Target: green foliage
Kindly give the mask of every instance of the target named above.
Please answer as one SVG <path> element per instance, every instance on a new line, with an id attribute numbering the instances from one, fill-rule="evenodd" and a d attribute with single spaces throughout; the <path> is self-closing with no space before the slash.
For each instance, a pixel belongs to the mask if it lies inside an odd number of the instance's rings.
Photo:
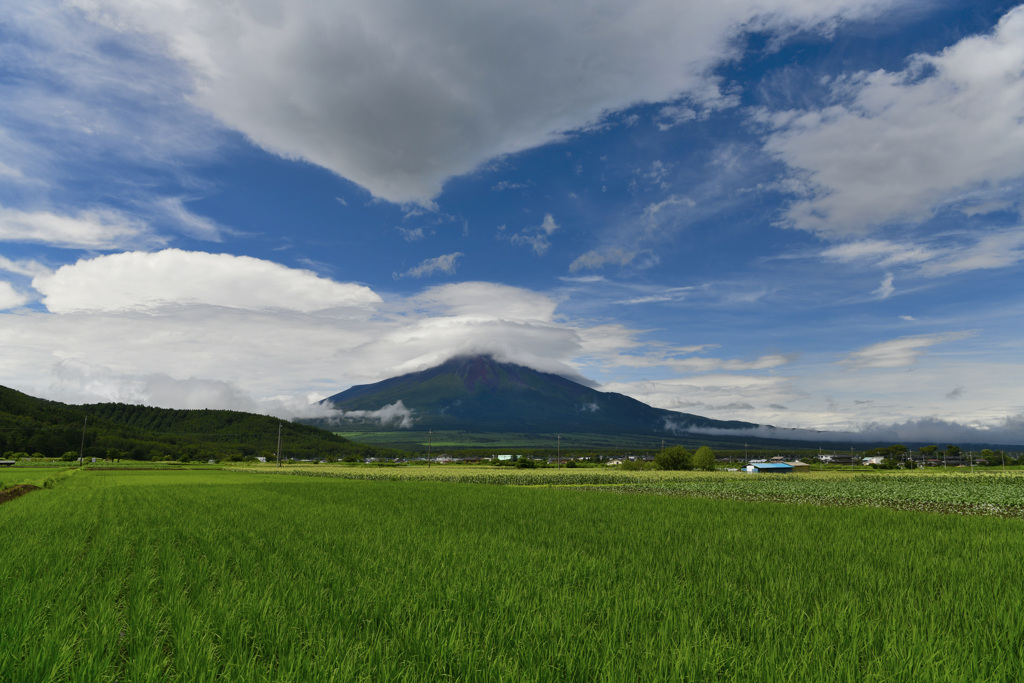
<path id="1" fill-rule="evenodd" d="M 645 465 L 644 461 L 638 460 L 625 460 L 619 465 L 619 469 L 625 471 L 641 471 L 645 469 Z"/>
<path id="2" fill-rule="evenodd" d="M 692 468 L 691 460 L 692 456 L 690 452 L 684 446 L 675 446 L 664 449 L 655 456 L 655 462 L 658 468 L 664 470 L 688 470 Z"/>
<path id="3" fill-rule="evenodd" d="M 201 450 L 207 458 L 222 460 L 239 454 L 250 457 L 261 450 L 275 450 L 279 425 L 285 447 L 284 457 L 299 459 L 341 458 L 346 455 L 359 459 L 370 456 L 392 456 L 400 454 L 392 449 L 356 444 L 334 434 L 308 425 L 285 423 L 270 417 L 225 410 L 170 410 L 116 403 L 76 406 L 38 399 L 0 386 L 0 449 L 32 451 L 38 457 L 77 460 L 83 445 L 86 459 L 106 459 L 155 460 L 178 459 L 184 454 L 194 459 Z"/>
<path id="4" fill-rule="evenodd" d="M 467 486 L 435 481 L 354 481 L 223 472 L 83 471 L 50 490 L 0 506 L 0 618 L 0 681 L 324 681 L 329 680 L 692 681 L 1014 681 L 1024 669 L 1021 630 L 1024 596 L 1018 589 L 1023 521 L 868 509 L 797 506 L 650 495 L 608 495 L 550 487 Z M 886 490 L 947 479 L 954 486 L 981 479 L 998 486 L 1000 475 L 930 477 L 877 474 L 816 480 Z M 801 477 L 752 477 L 650 472 L 642 474 L 779 487 L 799 485 Z M 543 470 L 503 475 L 541 477 Z"/>
<path id="5" fill-rule="evenodd" d="M 692 467 L 697 470 L 712 471 L 715 469 L 715 455 L 711 448 L 706 446 L 700 446 L 692 457 Z"/>

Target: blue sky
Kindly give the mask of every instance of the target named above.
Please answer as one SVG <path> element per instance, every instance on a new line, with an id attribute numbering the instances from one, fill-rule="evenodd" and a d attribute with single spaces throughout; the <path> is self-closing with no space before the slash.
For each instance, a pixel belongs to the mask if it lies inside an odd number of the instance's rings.
<path id="1" fill-rule="evenodd" d="M 229 407 L 289 416 L 313 414 L 310 401 L 361 383 L 431 366 L 456 353 L 481 352 L 575 376 L 661 407 L 720 418 L 901 440 L 1024 440 L 1021 192 L 1024 175 L 1024 9 L 1004 2 L 829 0 L 490 2 L 379 0 L 206 3 L 192 1 L 79 0 L 5 5 L 0 35 L 0 383 L 43 397 L 74 402 L 115 400 L 173 407 Z"/>

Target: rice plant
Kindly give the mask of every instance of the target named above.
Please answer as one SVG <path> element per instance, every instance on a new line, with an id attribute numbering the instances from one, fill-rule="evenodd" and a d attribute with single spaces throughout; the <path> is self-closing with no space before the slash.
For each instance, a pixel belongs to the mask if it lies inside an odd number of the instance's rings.
<path id="1" fill-rule="evenodd" d="M 462 680 L 483 681 L 838 680 L 1017 681 L 1024 666 L 1024 595 L 1019 590 L 1019 571 L 1024 555 L 1024 521 L 860 507 L 828 507 L 666 495 L 624 495 L 557 487 L 468 486 L 444 481 L 377 481 L 186 470 L 162 472 L 84 471 L 0 509 L 0 681 L 299 681 Z"/>

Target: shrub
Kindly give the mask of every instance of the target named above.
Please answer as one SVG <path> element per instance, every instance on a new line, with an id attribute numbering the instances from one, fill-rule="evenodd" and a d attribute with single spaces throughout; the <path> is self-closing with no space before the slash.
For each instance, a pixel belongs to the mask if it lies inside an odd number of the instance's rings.
<path id="1" fill-rule="evenodd" d="M 688 470 L 692 468 L 691 460 L 692 456 L 690 452 L 684 447 L 680 446 L 675 446 L 663 450 L 655 456 L 655 462 L 658 468 L 664 470 Z"/>
<path id="2" fill-rule="evenodd" d="M 692 457 L 692 467 L 699 470 L 712 471 L 715 469 L 715 457 L 711 448 L 707 446 L 701 446 Z"/>

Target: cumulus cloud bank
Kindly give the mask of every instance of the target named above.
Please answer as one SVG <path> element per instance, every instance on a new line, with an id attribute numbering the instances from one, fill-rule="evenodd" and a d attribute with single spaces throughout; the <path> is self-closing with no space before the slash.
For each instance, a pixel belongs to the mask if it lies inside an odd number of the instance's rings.
<path id="1" fill-rule="evenodd" d="M 1024 414 L 1005 418 L 994 425 L 973 425 L 931 417 L 894 423 L 869 422 L 856 429 L 842 431 L 795 429 L 780 429 L 763 425 L 751 429 L 729 430 L 706 428 L 693 428 L 689 432 L 712 435 L 726 435 L 742 438 L 745 434 L 754 437 L 814 442 L 847 443 L 910 443 L 1024 445 Z"/>
<path id="2" fill-rule="evenodd" d="M 349 420 L 358 421 L 369 421 L 376 422 L 382 426 L 392 426 L 397 428 L 406 429 L 412 427 L 415 421 L 414 412 L 406 407 L 403 402 L 401 400 L 373 411 L 360 410 L 352 411 L 336 411 L 330 419 L 341 421 Z"/>
<path id="3" fill-rule="evenodd" d="M 53 273 L 35 277 L 32 286 L 43 295 L 43 302 L 50 311 L 57 313 L 145 310 L 169 306 L 202 304 L 247 309 L 284 309 L 307 312 L 343 306 L 355 306 L 379 303 L 381 298 L 366 286 L 334 282 L 308 271 L 292 269 L 272 262 L 250 257 L 170 249 L 154 253 L 128 252 L 79 261 L 75 264 L 63 266 Z"/>

